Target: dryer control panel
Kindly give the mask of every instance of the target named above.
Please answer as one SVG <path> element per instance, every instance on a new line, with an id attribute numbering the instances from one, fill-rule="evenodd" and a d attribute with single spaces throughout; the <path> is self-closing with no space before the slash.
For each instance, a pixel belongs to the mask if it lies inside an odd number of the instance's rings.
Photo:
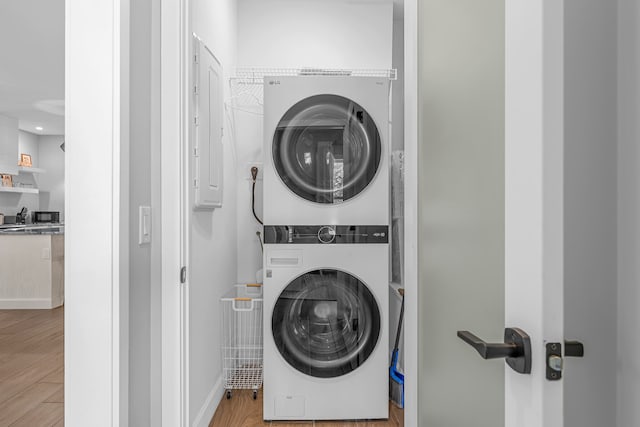
<path id="1" fill-rule="evenodd" d="M 389 227 L 377 225 L 266 225 L 264 228 L 264 244 L 371 244 L 385 244 L 389 242 Z"/>

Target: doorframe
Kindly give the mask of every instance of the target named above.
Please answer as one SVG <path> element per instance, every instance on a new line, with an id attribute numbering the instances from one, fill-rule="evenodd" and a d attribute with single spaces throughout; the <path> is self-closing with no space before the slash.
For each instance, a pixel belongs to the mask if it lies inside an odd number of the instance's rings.
<path id="1" fill-rule="evenodd" d="M 161 175 L 162 301 L 162 420 L 165 425 L 187 426 L 189 421 L 188 370 L 188 309 L 185 304 L 188 294 L 188 282 L 180 286 L 179 271 L 182 266 L 188 267 L 188 246 L 185 240 L 188 229 L 188 216 L 181 206 L 187 207 L 188 189 L 182 179 L 187 163 L 188 131 L 189 57 L 191 36 L 189 0 L 161 0 L 161 79 L 160 86 L 162 103 L 160 107 Z M 418 364 L 418 237 L 416 233 L 418 222 L 418 0 L 404 0 L 404 124 L 405 146 L 405 182 L 404 285 L 409 295 L 415 296 L 405 301 L 405 395 L 405 426 L 417 426 L 419 405 L 417 380 Z"/>
<path id="2" fill-rule="evenodd" d="M 540 427 L 563 427 L 563 381 L 550 381 L 545 378 L 546 364 L 545 343 L 564 343 L 564 18 L 564 0 L 512 0 L 505 3 L 505 326 L 518 326 L 531 336 L 532 366 L 530 375 L 518 375 L 505 366 L 505 426 Z"/>
<path id="3" fill-rule="evenodd" d="M 65 156 L 65 204 L 66 218 L 65 241 L 65 424 L 69 426 L 84 426 L 90 419 L 95 426 L 127 426 L 129 421 L 129 132 L 129 49 L 130 43 L 129 0 L 113 0 L 96 4 L 78 0 L 65 0 L 65 137 L 67 142 Z"/>
<path id="4" fill-rule="evenodd" d="M 189 0 L 160 0 L 160 108 L 161 234 L 161 318 L 162 424 L 170 426 L 187 426 L 189 421 L 188 370 L 188 313 L 186 309 L 188 281 L 181 283 L 181 268 L 188 268 L 187 243 L 188 217 L 185 213 L 186 199 L 188 195 L 184 174 L 187 169 L 188 125 L 188 66 L 190 62 L 188 57 L 190 37 Z"/>
<path id="5" fill-rule="evenodd" d="M 67 230 L 66 267 L 68 282 L 65 341 L 67 347 L 65 406 L 68 425 L 80 425 L 81 420 L 92 419 L 110 425 L 128 425 L 128 290 L 126 236 L 128 231 L 127 178 L 128 134 L 127 130 L 128 80 L 123 70 L 128 66 L 128 0 L 113 0 L 102 7 L 83 5 L 79 1 L 67 0 L 65 31 L 67 40 L 76 40 L 75 53 L 82 53 L 87 34 L 95 36 L 110 56 L 91 45 L 96 58 L 94 65 L 86 56 L 77 61 L 68 48 L 66 55 L 67 100 L 81 100 L 67 105 L 67 149 L 66 162 L 68 182 L 66 204 L 67 217 L 71 226 Z M 179 271 L 185 260 L 183 235 L 186 219 L 179 203 L 186 195 L 181 179 L 184 163 L 183 148 L 187 145 L 186 107 L 186 68 L 189 39 L 188 0 L 161 0 L 161 138 L 162 339 L 162 420 L 165 425 L 185 425 L 188 415 L 184 344 L 186 339 L 184 329 L 187 317 L 181 308 L 185 297 L 184 286 L 180 285 Z M 417 425 L 418 394 L 417 390 L 418 344 L 418 242 L 417 235 L 418 157 L 418 77 L 417 0 L 406 0 L 405 5 L 405 178 L 405 286 L 411 298 L 406 301 L 406 399 L 405 420 L 407 425 Z M 107 257 L 73 261 L 79 252 L 83 231 L 96 236 L 95 224 L 81 219 L 98 217 L 103 227 L 98 236 L 107 236 Z M 87 189 L 85 182 L 93 184 L 92 178 L 97 178 L 106 190 L 101 198 L 74 198 L 75 192 Z M 94 145 L 98 136 L 110 153 L 98 160 L 107 162 L 107 169 L 90 160 L 95 154 L 95 145 L 81 147 L 87 137 Z M 103 278 L 92 277 L 100 287 L 83 287 L 89 267 L 104 274 Z M 107 85 L 89 84 L 89 78 L 78 75 L 86 70 L 96 73 Z M 102 392 L 88 393 L 82 382 L 91 382 L 91 389 Z M 83 111 L 73 105 L 92 105 L 95 109 Z M 72 121 L 68 117 L 88 118 L 84 123 Z M 101 100 L 103 115 L 95 114 Z M 100 134 L 94 125 L 106 132 Z M 95 185 L 87 190 L 97 192 Z"/>
<path id="6" fill-rule="evenodd" d="M 419 295 L 419 234 L 419 194 L 418 189 L 419 185 L 418 115 L 419 106 L 418 63 L 418 0 L 405 0 L 404 5 L 404 169 L 404 216 L 404 285 L 406 293 L 409 297 L 405 299 L 404 343 L 405 393 L 404 423 L 408 426 L 418 426 L 418 417 L 419 399 L 417 378 L 418 378 L 419 333 L 418 329 Z"/>

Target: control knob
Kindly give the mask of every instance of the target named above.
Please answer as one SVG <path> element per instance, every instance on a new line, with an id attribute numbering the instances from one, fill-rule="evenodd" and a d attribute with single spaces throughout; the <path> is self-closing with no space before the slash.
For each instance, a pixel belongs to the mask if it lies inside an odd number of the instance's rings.
<path id="1" fill-rule="evenodd" d="M 332 226 L 324 226 L 319 229 L 317 234 L 318 238 L 321 243 L 332 243 L 335 239 L 336 235 L 336 231 L 334 227 Z"/>

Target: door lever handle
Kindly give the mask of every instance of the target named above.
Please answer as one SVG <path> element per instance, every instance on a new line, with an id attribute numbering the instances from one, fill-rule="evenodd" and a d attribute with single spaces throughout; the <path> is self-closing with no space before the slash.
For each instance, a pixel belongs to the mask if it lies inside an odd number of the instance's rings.
<path id="1" fill-rule="evenodd" d="M 519 350 L 516 344 L 510 343 L 488 343 L 478 337 L 469 331 L 458 331 L 457 336 L 470 345 L 478 352 L 483 359 L 490 359 L 512 357 L 518 356 L 518 352 Z"/>
<path id="2" fill-rule="evenodd" d="M 484 359 L 506 358 L 506 363 L 517 372 L 527 374 L 531 373 L 531 345 L 529 336 L 523 331 L 517 328 L 506 328 L 504 334 L 504 343 L 488 343 L 483 340 L 472 333 L 468 331 L 458 331 L 457 336 L 474 348 L 480 355 Z"/>

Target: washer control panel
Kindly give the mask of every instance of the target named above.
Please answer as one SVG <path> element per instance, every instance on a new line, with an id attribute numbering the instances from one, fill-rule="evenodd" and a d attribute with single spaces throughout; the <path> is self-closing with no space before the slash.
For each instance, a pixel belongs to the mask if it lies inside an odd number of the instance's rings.
<path id="1" fill-rule="evenodd" d="M 385 244 L 389 242 L 389 226 L 355 225 L 348 226 L 342 225 L 322 225 L 318 226 L 302 225 L 266 225 L 264 228 L 264 244 L 370 244 L 381 243 Z"/>

